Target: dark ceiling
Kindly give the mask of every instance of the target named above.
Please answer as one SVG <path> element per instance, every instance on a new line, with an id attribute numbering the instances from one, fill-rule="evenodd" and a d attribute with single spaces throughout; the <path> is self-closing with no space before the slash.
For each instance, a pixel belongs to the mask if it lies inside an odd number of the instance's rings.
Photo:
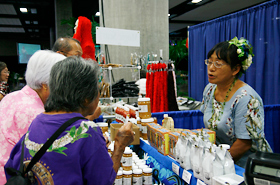
<path id="1" fill-rule="evenodd" d="M 50 28 L 55 28 L 55 11 L 54 0 L 0 0 L 0 38 L 24 38 L 36 40 L 50 40 Z M 206 21 L 256 5 L 268 0 L 204 0 L 196 4 L 192 3 L 191 0 L 169 0 L 169 30 L 170 38 L 186 38 L 188 26 L 194 25 Z M 93 17 L 96 22 L 99 22 L 99 17 L 95 17 L 95 13 L 99 10 L 99 0 L 72 0 L 72 7 L 73 17 L 85 16 L 92 20 Z M 18 10 L 22 7 L 28 8 L 28 13 L 23 13 Z"/>

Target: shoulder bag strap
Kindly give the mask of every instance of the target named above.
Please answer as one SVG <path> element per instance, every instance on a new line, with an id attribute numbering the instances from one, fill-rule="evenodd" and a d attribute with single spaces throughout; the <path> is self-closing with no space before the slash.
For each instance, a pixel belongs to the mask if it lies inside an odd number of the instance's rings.
<path id="1" fill-rule="evenodd" d="M 23 166 L 24 152 L 24 147 L 25 135 L 23 136 L 22 145 L 22 149 L 20 161 L 20 168 L 19 170 L 22 174 L 24 170 L 23 171 Z"/>
<path id="2" fill-rule="evenodd" d="M 31 169 L 35 163 L 36 164 L 38 161 L 44 154 L 47 150 L 62 132 L 69 126 L 76 121 L 80 119 L 87 119 L 83 117 L 76 117 L 72 118 L 67 121 L 53 134 L 41 148 L 35 155 L 32 159 L 31 161 L 27 167 L 24 173 L 24 174 L 31 170 Z"/>

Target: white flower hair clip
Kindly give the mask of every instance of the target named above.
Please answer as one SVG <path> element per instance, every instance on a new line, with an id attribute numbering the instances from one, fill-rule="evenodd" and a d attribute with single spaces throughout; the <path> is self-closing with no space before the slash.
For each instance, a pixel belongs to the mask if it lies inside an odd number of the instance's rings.
<path id="1" fill-rule="evenodd" d="M 242 68 L 244 72 L 249 68 L 252 63 L 252 59 L 254 55 L 253 52 L 253 48 L 249 42 L 249 41 L 245 39 L 242 36 L 239 40 L 237 39 L 239 38 L 235 37 L 229 41 L 229 46 L 233 44 L 238 48 L 236 52 L 237 52 L 239 60 L 241 60 L 242 66 Z"/>

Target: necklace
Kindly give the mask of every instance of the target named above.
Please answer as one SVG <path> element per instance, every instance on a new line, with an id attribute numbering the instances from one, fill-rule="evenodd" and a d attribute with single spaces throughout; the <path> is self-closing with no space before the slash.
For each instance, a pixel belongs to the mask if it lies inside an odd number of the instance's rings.
<path id="1" fill-rule="evenodd" d="M 226 94 L 226 96 L 223 103 L 221 105 L 216 101 L 215 103 L 215 95 L 216 87 L 213 93 L 212 106 L 212 117 L 207 121 L 211 123 L 209 124 L 208 128 L 214 130 L 212 129 L 217 130 L 217 122 L 221 120 L 220 119 L 223 114 L 224 109 L 226 101 L 227 101 L 229 94 L 234 86 L 237 80 L 236 77 L 228 90 Z"/>

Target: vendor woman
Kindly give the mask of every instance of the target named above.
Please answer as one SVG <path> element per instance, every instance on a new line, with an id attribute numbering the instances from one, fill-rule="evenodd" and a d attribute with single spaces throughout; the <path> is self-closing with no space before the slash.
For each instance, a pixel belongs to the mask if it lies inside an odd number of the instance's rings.
<path id="1" fill-rule="evenodd" d="M 216 144 L 230 144 L 230 153 L 236 164 L 242 167 L 245 167 L 248 155 L 255 151 L 272 152 L 271 148 L 264 135 L 264 109 L 262 99 L 254 89 L 244 82 L 239 79 L 252 63 L 252 57 L 254 56 L 251 45 L 246 39 L 242 38 L 239 41 L 236 37 L 231 40 L 219 43 L 212 48 L 208 53 L 205 63 L 207 65 L 208 79 L 209 83 L 205 88 L 203 94 L 203 100 L 201 110 L 204 114 L 203 120 L 206 128 L 216 131 Z"/>

